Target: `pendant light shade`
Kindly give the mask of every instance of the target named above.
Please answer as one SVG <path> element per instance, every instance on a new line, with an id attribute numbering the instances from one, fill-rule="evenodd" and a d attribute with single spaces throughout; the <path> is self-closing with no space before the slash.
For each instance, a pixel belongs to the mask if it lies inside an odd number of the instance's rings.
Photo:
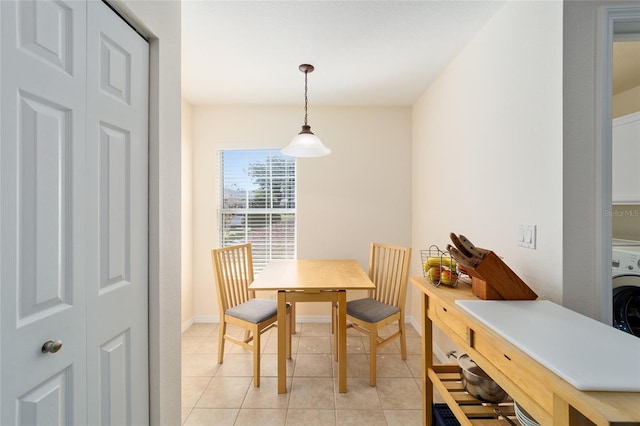
<path id="1" fill-rule="evenodd" d="M 331 150 L 325 146 L 317 136 L 312 133 L 309 125 L 303 125 L 300 133 L 294 137 L 288 146 L 282 150 L 283 154 L 296 157 L 317 157 L 327 155 L 331 153 Z"/>
<path id="2" fill-rule="evenodd" d="M 303 64 L 299 66 L 300 71 L 305 73 L 305 111 L 304 124 L 300 133 L 293 138 L 288 146 L 281 150 L 282 154 L 297 157 L 315 157 L 324 156 L 330 154 L 331 150 L 325 146 L 323 144 L 319 138 L 311 132 L 311 128 L 307 123 L 307 105 L 308 101 L 307 94 L 307 74 L 313 71 L 314 67 L 308 64 Z"/>

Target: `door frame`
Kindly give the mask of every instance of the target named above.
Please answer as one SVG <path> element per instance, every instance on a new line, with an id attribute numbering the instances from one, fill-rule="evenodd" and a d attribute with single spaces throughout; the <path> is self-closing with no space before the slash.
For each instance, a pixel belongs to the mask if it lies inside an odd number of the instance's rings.
<path id="1" fill-rule="evenodd" d="M 598 259 L 602 261 L 596 268 L 598 277 L 601 283 L 599 299 L 601 320 L 609 324 L 613 322 L 612 291 L 612 272 L 611 268 L 612 254 L 612 226 L 611 222 L 612 202 L 612 74 L 612 56 L 615 33 L 614 26 L 619 23 L 632 22 L 640 22 L 640 7 L 636 7 L 628 6 L 605 6 L 599 9 L 598 15 L 596 55 L 596 85 L 595 89 L 596 127 L 596 147 L 597 151 L 596 174 L 596 200 L 599 216 L 596 225 Z"/>

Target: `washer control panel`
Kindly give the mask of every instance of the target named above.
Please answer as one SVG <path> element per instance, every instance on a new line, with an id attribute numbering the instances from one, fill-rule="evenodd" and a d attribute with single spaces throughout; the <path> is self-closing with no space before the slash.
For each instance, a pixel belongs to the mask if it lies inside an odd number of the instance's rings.
<path id="1" fill-rule="evenodd" d="M 614 276 L 616 273 L 620 274 L 631 273 L 640 274 L 640 247 L 614 247 L 612 254 L 612 269 Z"/>

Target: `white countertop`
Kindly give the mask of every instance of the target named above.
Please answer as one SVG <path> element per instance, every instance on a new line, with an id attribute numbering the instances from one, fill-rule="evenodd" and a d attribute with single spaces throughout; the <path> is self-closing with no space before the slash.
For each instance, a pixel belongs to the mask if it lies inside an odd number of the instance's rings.
<path id="1" fill-rule="evenodd" d="M 627 391 L 640 392 L 640 338 L 614 328 L 546 300 L 519 301 L 456 300 L 456 304 L 507 340 L 578 389 L 586 391 Z"/>

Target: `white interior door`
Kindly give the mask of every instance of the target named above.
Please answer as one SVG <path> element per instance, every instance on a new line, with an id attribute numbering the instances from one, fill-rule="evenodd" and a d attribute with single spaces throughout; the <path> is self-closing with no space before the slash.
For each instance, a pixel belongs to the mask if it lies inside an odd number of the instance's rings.
<path id="1" fill-rule="evenodd" d="M 80 424 L 86 415 L 86 351 L 85 242 L 83 217 L 87 214 L 84 181 L 85 138 L 86 130 L 85 102 L 86 80 L 85 52 L 86 4 L 81 2 L 59 3 L 1 1 L 0 6 L 2 39 L 0 76 L 1 80 L 1 211 L 1 301 L 1 410 L 0 425 Z M 60 340 L 64 346 L 56 353 L 42 353 L 41 348 L 47 340 Z"/>
<path id="2" fill-rule="evenodd" d="M 0 177 L 0 425 L 143 424 L 148 422 L 147 301 L 147 95 L 148 53 L 147 44 L 100 1 L 0 1 L 0 98 L 1 172 Z M 43 344 L 50 340 L 63 344 L 56 352 L 42 353 Z M 120 39 L 123 32 L 129 33 L 129 39 Z M 118 117 L 108 111 L 120 110 Z"/>
<path id="3" fill-rule="evenodd" d="M 87 230 L 88 243 L 87 318 L 89 424 L 113 425 L 148 424 L 148 305 L 147 254 L 148 228 L 147 224 L 148 174 L 148 43 L 119 18 L 103 2 L 89 1 L 88 6 L 87 68 L 87 165 L 87 181 L 91 191 L 88 197 L 90 225 Z"/>

